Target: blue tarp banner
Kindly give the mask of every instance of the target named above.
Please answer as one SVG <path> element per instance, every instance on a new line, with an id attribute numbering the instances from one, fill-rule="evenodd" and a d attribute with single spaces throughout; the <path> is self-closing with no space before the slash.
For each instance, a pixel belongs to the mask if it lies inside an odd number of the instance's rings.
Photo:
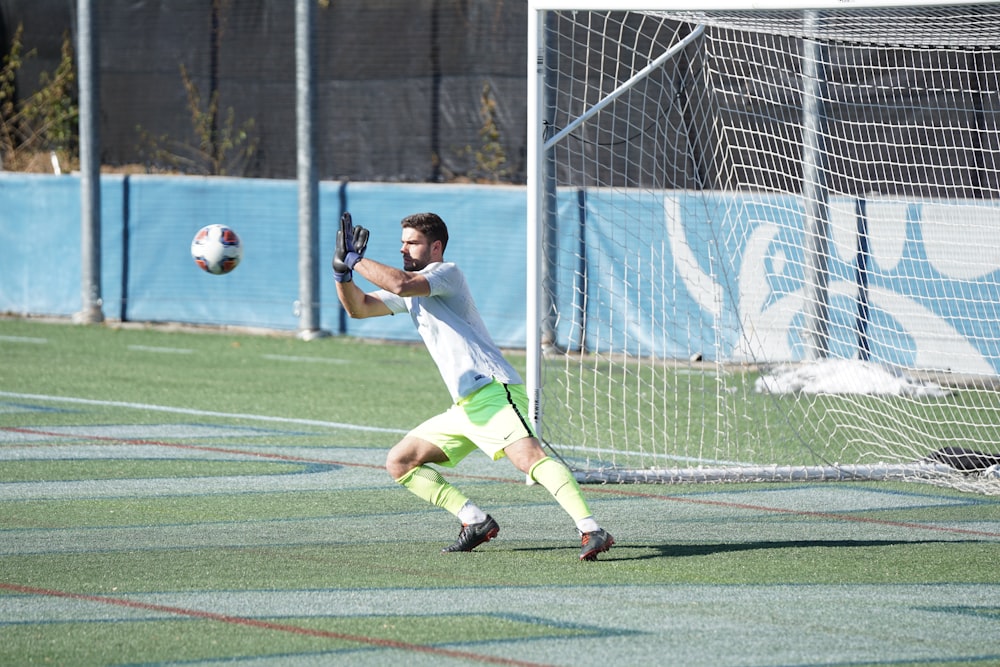
<path id="1" fill-rule="evenodd" d="M 806 355 L 809 247 L 801 203 L 795 195 L 762 193 L 658 192 L 593 189 L 558 192 L 559 230 L 549 249 L 556 344 L 565 349 L 682 359 L 694 357 L 732 361 L 775 362 L 802 360 Z M 298 194 L 295 181 L 238 178 L 104 175 L 101 180 L 101 285 L 105 318 L 297 330 L 299 290 Z M 993 374 L 1000 372 L 1000 246 L 994 242 L 1000 211 L 981 202 L 870 200 L 831 196 L 825 333 L 831 357 L 853 358 L 863 345 L 873 360 L 892 366 Z M 350 320 L 339 307 L 330 267 L 338 221 L 344 207 L 372 233 L 366 256 L 400 267 L 400 219 L 414 212 L 435 211 L 449 224 L 450 238 L 445 257 L 462 267 L 487 325 L 501 347 L 522 348 L 526 340 L 526 193 L 523 187 L 503 186 L 321 182 L 320 187 L 320 327 L 335 334 L 406 341 L 418 340 L 408 317 Z M 69 316 L 81 310 L 80 194 L 78 177 L 0 174 L 0 313 Z M 245 248 L 242 262 L 234 272 L 220 277 L 198 270 L 189 253 L 195 231 L 210 223 L 224 223 L 238 232 Z M 860 236 L 864 235 L 866 259 L 859 260 Z"/>

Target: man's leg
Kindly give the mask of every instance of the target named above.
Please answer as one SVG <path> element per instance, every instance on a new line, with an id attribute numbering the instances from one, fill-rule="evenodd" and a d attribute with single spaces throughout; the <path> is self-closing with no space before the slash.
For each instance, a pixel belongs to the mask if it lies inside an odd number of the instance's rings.
<path id="1" fill-rule="evenodd" d="M 589 532 L 598 528 L 597 524 L 577 482 L 568 468 L 545 454 L 536 438 L 528 437 L 509 445 L 504 451 L 515 466 L 545 488 L 576 523 L 581 532 Z"/>
<path id="2" fill-rule="evenodd" d="M 426 465 L 428 463 L 444 463 L 448 461 L 447 454 L 431 442 L 408 435 L 391 449 L 387 455 L 386 466 L 387 470 L 394 480 L 405 488 L 419 497 L 457 516 L 464 505 L 468 502 L 468 498 L 445 480 L 436 470 Z"/>
<path id="3" fill-rule="evenodd" d="M 598 554 L 609 549 L 614 543 L 613 537 L 599 526 L 590 509 L 575 478 L 566 466 L 546 455 L 537 439 L 529 437 L 512 444 L 504 450 L 514 465 L 547 490 L 575 522 L 582 540 L 581 560 L 594 560 Z"/>
<path id="4" fill-rule="evenodd" d="M 386 468 L 394 480 L 415 495 L 451 513 L 461 520 L 463 525 L 458 540 L 443 551 L 469 551 L 496 536 L 500 530 L 498 524 L 456 488 L 449 483 L 433 468 L 425 463 L 444 463 L 449 460 L 445 452 L 431 442 L 412 436 L 408 436 L 391 449 L 387 457 Z"/>

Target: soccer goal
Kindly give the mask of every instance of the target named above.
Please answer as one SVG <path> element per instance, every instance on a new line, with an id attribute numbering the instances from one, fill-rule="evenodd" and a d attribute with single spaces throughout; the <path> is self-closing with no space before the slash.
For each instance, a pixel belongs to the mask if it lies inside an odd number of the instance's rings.
<path id="1" fill-rule="evenodd" d="M 626 11 L 588 0 L 532 0 L 529 13 L 528 376 L 536 425 L 545 444 L 588 482 L 917 479 L 987 493 L 1000 493 L 1000 94 L 1000 3 L 813 1 L 791 10 L 788 3 L 647 0 Z"/>

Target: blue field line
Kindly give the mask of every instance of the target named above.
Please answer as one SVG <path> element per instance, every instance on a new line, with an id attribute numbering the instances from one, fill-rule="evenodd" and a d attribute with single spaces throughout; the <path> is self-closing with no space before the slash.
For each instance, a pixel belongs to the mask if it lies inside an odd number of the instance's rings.
<path id="1" fill-rule="evenodd" d="M 190 415 L 280 423 L 314 426 L 335 429 L 382 433 L 405 434 L 407 430 L 310 419 L 281 417 L 242 413 L 232 413 L 120 401 L 113 401 L 75 397 L 56 396 L 0 391 L 0 397 L 22 400 L 27 400 L 122 408 Z"/>
<path id="2" fill-rule="evenodd" d="M 464 623 L 476 618 L 494 618 L 536 628 L 541 627 L 572 632 L 572 634 L 553 633 L 548 635 L 532 633 L 529 637 L 512 636 L 477 640 L 429 643 L 428 646 L 451 647 L 496 643 L 608 637 L 612 636 L 623 637 L 644 634 L 633 629 L 603 627 L 596 624 L 550 618 L 518 612 L 501 612 L 480 611 L 461 614 Z M 382 614 L 371 612 L 352 614 L 322 613 L 289 613 L 273 615 L 259 614 L 240 614 L 241 617 L 273 622 L 289 622 L 304 618 L 338 620 L 410 620 L 416 618 L 434 619 L 438 618 L 451 619 L 458 615 L 446 612 L 398 613 L 388 611 Z M 205 622 L 197 617 L 178 617 L 165 614 L 161 616 L 141 617 L 120 616 L 104 618 L 78 619 L 48 619 L 40 621 L 26 620 L 6 621 L 0 618 L 0 626 L 55 626 L 67 624 L 148 623 L 171 619 L 182 622 Z M 297 653 L 287 655 L 324 655 L 362 650 L 385 650 L 378 648 L 367 648 L 353 647 L 319 652 Z M 281 594 L 286 591 L 263 589 L 259 592 L 269 595 L 273 593 Z M 269 659 L 286 654 L 266 654 Z M 231 662 L 232 658 L 220 658 L 218 662 Z M 215 662 L 212 660 L 196 660 L 191 663 Z M 260 656 L 247 656 L 247 659 L 260 659 Z M 185 660 L 169 664 L 186 664 Z M 159 593 L 150 594 L 146 593 L 142 596 L 163 594 Z M 303 591 L 294 590 L 287 592 L 298 593 Z M 228 591 L 203 591 L 225 593 Z"/>
<path id="3" fill-rule="evenodd" d="M 926 501 L 920 504 L 888 505 L 856 509 L 852 511 L 862 512 L 875 510 L 880 511 L 890 509 L 923 509 L 947 506 L 995 505 L 1000 504 L 1000 498 L 970 494 L 935 494 L 918 490 L 888 489 L 870 485 L 866 481 L 853 485 L 849 482 L 835 487 L 838 491 L 849 490 L 854 492 L 875 494 L 909 499 L 913 498 Z M 815 493 L 817 489 L 816 483 L 790 483 L 770 487 L 762 485 L 752 490 L 753 495 L 790 494 L 799 491 Z M 741 490 L 725 491 L 723 487 L 716 486 L 710 489 L 689 491 L 685 491 L 685 496 L 707 496 L 716 497 L 729 494 L 737 496 L 744 495 L 748 492 Z M 853 510 L 837 510 L 842 513 L 848 513 Z"/>
<path id="4" fill-rule="evenodd" d="M 212 492 L 180 493 L 162 497 L 171 499 L 188 498 L 217 498 L 225 496 L 263 496 L 287 493 L 301 494 L 306 493 L 322 493 L 344 491 L 350 492 L 394 489 L 398 489 L 398 484 L 390 480 L 384 485 L 370 486 L 353 486 L 347 489 L 332 486 L 318 489 L 305 490 L 295 489 L 240 489 L 229 492 Z M 132 494 L 124 494 L 119 496 L 109 495 L 70 496 L 62 497 L 32 497 L 26 498 L 6 497 L 1 500 L 5 505 L 20 503 L 73 502 L 82 501 L 135 501 L 136 497 Z M 154 493 L 144 498 L 158 498 Z M 16 530 L 0 528 L 0 532 L 7 530 Z M 338 467 L 333 473 L 342 468 Z M 274 477 L 279 475 L 266 476 Z"/>
<path id="5" fill-rule="evenodd" d="M 461 614 L 463 622 L 473 622 L 477 619 L 495 619 L 515 623 L 519 626 L 506 629 L 503 635 L 477 640 L 447 641 L 421 643 L 430 651 L 472 651 L 479 647 L 527 642 L 568 641 L 589 639 L 596 640 L 612 637 L 640 636 L 646 633 L 627 628 L 602 626 L 511 612 L 478 611 Z M 341 658 L 352 655 L 403 651 L 407 649 L 391 645 L 379 645 L 379 640 L 373 636 L 367 646 L 359 640 L 351 641 L 349 646 L 321 650 L 229 656 L 153 663 L 122 663 L 131 667 L 142 667 L 155 665 L 234 664 L 277 660 L 315 658 Z M 368 620 L 375 622 L 396 621 L 404 622 L 416 619 L 441 619 L 446 622 L 458 615 L 446 612 L 401 614 L 388 612 L 383 614 L 372 613 L 350 614 L 321 613 L 268 615 L 255 614 L 240 615 L 239 618 L 269 623 L 287 624 L 287 628 L 294 629 L 294 623 L 303 619 L 326 619 L 331 621 Z M 204 618 L 164 615 L 137 618 L 125 616 L 82 620 L 57 620 L 0 622 L 0 626 L 39 626 L 123 624 L 146 624 L 167 621 L 189 623 L 204 622 Z M 480 656 L 466 654 L 466 661 L 505 664 L 531 664 L 545 667 L 545 663 L 528 663 L 512 659 L 493 659 L 488 653 Z M 532 628 L 530 635 L 519 637 L 517 633 L 520 626 Z M 546 628 L 549 632 L 539 633 L 536 628 Z"/>
<path id="6" fill-rule="evenodd" d="M 488 616 L 530 621 L 552 628 L 578 628 L 581 611 L 593 612 L 581 635 L 497 638 L 423 645 L 433 655 L 446 646 L 483 650 L 494 644 L 520 640 L 528 650 L 518 650 L 519 659 L 565 664 L 566 649 L 608 651 L 605 661 L 585 661 L 581 664 L 685 664 L 698 666 L 752 664 L 784 667 L 958 663 L 967 664 L 987 662 L 997 654 L 992 644 L 997 584 L 698 584 L 503 586 L 380 587 L 361 590 L 341 587 L 325 589 L 148 592 L 118 597 L 86 595 L 9 584 L 7 624 L 46 625 L 56 613 L 64 622 L 135 622 L 180 618 L 209 619 L 275 631 L 302 633 L 306 625 L 273 626 L 281 619 L 318 618 L 410 618 L 427 616 L 428 599 L 441 616 Z M 391 664 L 387 652 L 415 648 L 372 638 L 366 643 L 383 661 L 364 664 Z M 257 661 L 264 664 L 275 655 L 226 655 L 219 662 Z M 356 647 L 343 647 L 319 655 L 362 655 Z M 616 648 L 599 642 L 617 637 L 622 641 Z M 659 614 L 636 613 L 649 608 L 661 610 Z M 114 612 L 116 608 L 129 608 L 129 616 Z M 767 656 L 770 660 L 745 661 L 756 656 Z M 346 637 L 320 630 L 332 639 Z M 476 654 L 461 656 L 475 661 Z"/>
<path id="7" fill-rule="evenodd" d="M 10 402 L 0 402 L 0 414 L 7 414 L 31 412 L 52 413 L 68 413 L 73 411 L 61 408 L 40 406 L 34 404 Z"/>

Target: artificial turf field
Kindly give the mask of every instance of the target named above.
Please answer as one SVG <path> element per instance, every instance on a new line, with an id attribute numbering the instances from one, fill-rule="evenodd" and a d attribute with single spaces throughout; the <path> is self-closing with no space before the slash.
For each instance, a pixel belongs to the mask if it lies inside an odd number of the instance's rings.
<path id="1" fill-rule="evenodd" d="M 409 427 L 444 408 L 449 399 L 423 347 L 331 338 L 312 342 L 240 332 L 189 332 L 0 319 L 0 665 L 105 665 L 115 664 L 382 665 L 935 665 L 1000 664 L 1000 499 L 912 484 L 646 485 L 584 487 L 593 509 L 619 543 L 595 563 L 580 563 L 575 527 L 541 487 L 527 487 L 513 466 L 474 455 L 447 476 L 501 522 L 500 537 L 469 554 L 440 554 L 459 531 L 456 519 L 421 502 L 391 481 L 381 466 L 385 452 Z"/>

